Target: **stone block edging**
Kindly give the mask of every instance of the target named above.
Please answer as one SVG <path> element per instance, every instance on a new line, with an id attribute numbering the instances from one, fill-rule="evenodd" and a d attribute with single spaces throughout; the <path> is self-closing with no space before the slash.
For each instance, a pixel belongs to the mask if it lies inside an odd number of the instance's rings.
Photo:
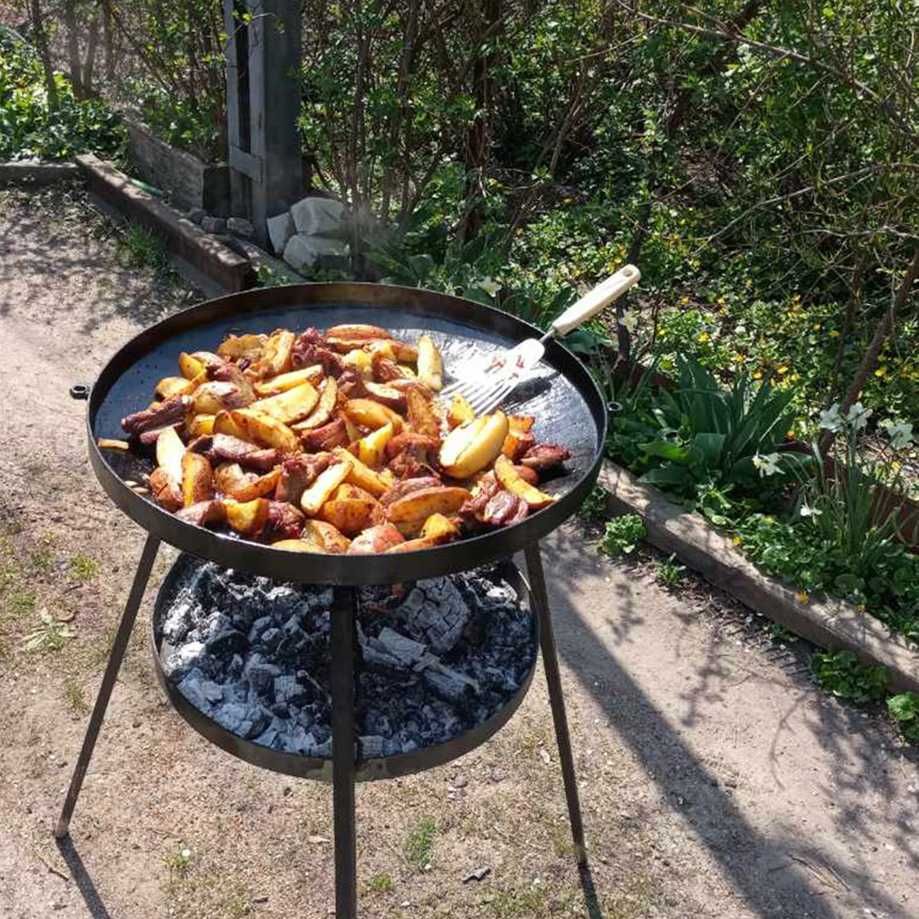
<path id="1" fill-rule="evenodd" d="M 11 161 L 9 162 L 0 162 L 0 185 L 28 185 L 43 186 L 66 180 L 78 178 L 79 174 L 79 168 L 75 162 L 53 162 Z"/>

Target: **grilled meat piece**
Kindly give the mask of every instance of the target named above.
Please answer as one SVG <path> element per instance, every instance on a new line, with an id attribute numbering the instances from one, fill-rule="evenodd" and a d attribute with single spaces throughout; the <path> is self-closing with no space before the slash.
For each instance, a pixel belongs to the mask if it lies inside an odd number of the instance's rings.
<path id="1" fill-rule="evenodd" d="M 276 500 L 298 505 L 303 492 L 330 463 L 332 457 L 328 454 L 309 455 L 299 454 L 286 459 L 281 465 L 281 473 L 275 493 Z"/>
<path id="2" fill-rule="evenodd" d="M 401 453 L 387 464 L 389 468 L 399 479 L 422 477 L 437 477 L 437 472 L 432 465 L 419 459 L 407 450 Z"/>
<path id="3" fill-rule="evenodd" d="M 571 452 L 566 448 L 556 444 L 536 444 L 529 449 L 520 460 L 521 464 L 537 471 L 543 471 L 560 465 L 571 457 Z"/>
<path id="4" fill-rule="evenodd" d="M 405 378 L 406 374 L 400 369 L 396 363 L 377 352 L 373 356 L 372 360 L 373 376 L 375 381 L 381 383 L 387 383 L 391 381 Z"/>
<path id="5" fill-rule="evenodd" d="M 345 369 L 338 378 L 338 385 L 339 391 L 346 399 L 365 398 L 369 397 L 364 381 L 358 372 L 352 369 Z"/>
<path id="6" fill-rule="evenodd" d="M 493 472 L 488 472 L 479 479 L 474 495 L 463 504 L 459 512 L 460 516 L 468 522 L 474 521 L 485 523 L 484 514 L 485 508 L 490 500 L 501 488 Z"/>
<path id="7" fill-rule="evenodd" d="M 248 378 L 244 375 L 242 366 L 225 361 L 221 366 L 208 373 L 212 381 L 231 383 L 239 390 L 239 404 L 232 407 L 245 407 L 256 400 L 256 394 Z"/>
<path id="8" fill-rule="evenodd" d="M 404 538 L 397 528 L 389 522 L 367 528 L 353 539 L 347 553 L 351 555 L 358 554 L 372 554 L 385 552 L 394 546 L 404 542 Z"/>
<path id="9" fill-rule="evenodd" d="M 336 447 L 347 444 L 348 440 L 347 429 L 343 418 L 337 418 L 333 421 L 313 430 L 307 431 L 302 435 L 301 440 L 305 450 L 313 452 L 320 451 L 329 451 Z"/>
<path id="10" fill-rule="evenodd" d="M 195 503 L 178 511 L 176 516 L 186 522 L 199 526 L 220 523 L 225 520 L 225 510 L 222 502 L 217 499 L 210 499 Z"/>
<path id="11" fill-rule="evenodd" d="M 514 468 L 520 477 L 526 482 L 531 485 L 538 485 L 539 481 L 539 474 L 535 469 L 521 465 L 515 465 Z"/>
<path id="12" fill-rule="evenodd" d="M 503 526 L 518 522 L 527 516 L 528 506 L 524 500 L 503 489 L 496 492 L 487 502 L 484 507 L 480 518 L 484 523 L 494 526 Z"/>
<path id="13" fill-rule="evenodd" d="M 436 454 L 439 448 L 439 442 L 436 438 L 414 432 L 405 432 L 396 435 L 390 439 L 385 448 L 386 459 L 390 460 L 407 451 L 423 462 L 430 462 L 432 456 Z"/>
<path id="14" fill-rule="evenodd" d="M 131 435 L 138 435 L 153 429 L 166 427 L 182 422 L 192 399 L 188 396 L 174 396 L 141 411 L 129 415 L 122 419 L 121 424 L 124 430 Z"/>
<path id="15" fill-rule="evenodd" d="M 295 369 L 316 364 L 321 364 L 327 375 L 337 378 L 343 373 L 344 366 L 341 358 L 326 346 L 321 334 L 316 328 L 310 328 L 305 331 L 295 340 L 291 354 L 291 365 Z"/>
<path id="16" fill-rule="evenodd" d="M 145 431 L 138 436 L 138 439 L 141 444 L 148 447 L 155 445 L 161 433 L 168 428 L 176 429 L 178 425 L 172 424 L 160 428 L 156 428 Z"/>
<path id="17" fill-rule="evenodd" d="M 275 448 L 263 448 L 228 434 L 218 433 L 197 438 L 188 445 L 188 449 L 206 455 L 212 464 L 216 465 L 221 462 L 237 463 L 260 472 L 270 471 L 280 460 L 280 453 Z"/>
<path id="18" fill-rule="evenodd" d="M 278 501 L 269 501 L 268 519 L 259 535 L 260 539 L 272 542 L 282 539 L 296 539 L 302 531 L 305 517 L 301 511 L 289 503 Z"/>

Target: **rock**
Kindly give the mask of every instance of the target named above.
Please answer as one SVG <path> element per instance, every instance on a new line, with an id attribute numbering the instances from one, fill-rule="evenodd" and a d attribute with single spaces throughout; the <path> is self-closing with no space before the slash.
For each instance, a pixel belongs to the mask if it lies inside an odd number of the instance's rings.
<path id="1" fill-rule="evenodd" d="M 222 234 L 226 232 L 227 226 L 227 221 L 223 218 L 208 216 L 203 217 L 200 226 L 206 232 L 212 234 Z"/>
<path id="2" fill-rule="evenodd" d="M 303 272 L 316 267 L 342 267 L 348 255 L 348 244 L 341 240 L 309 235 L 297 234 L 290 237 L 283 251 L 283 260 L 296 271 Z"/>
<path id="3" fill-rule="evenodd" d="M 206 215 L 206 211 L 201 208 L 193 208 L 188 211 L 187 218 L 193 223 L 200 226 Z"/>
<path id="4" fill-rule="evenodd" d="M 268 218 L 266 222 L 269 239 L 274 253 L 280 256 L 284 251 L 286 244 L 295 231 L 294 222 L 289 212 L 285 212 L 274 217 Z"/>
<path id="5" fill-rule="evenodd" d="M 229 217 L 226 222 L 226 230 L 233 235 L 246 239 L 252 238 L 255 233 L 255 228 L 251 222 L 243 218 L 235 217 Z"/>
<path id="6" fill-rule="evenodd" d="M 333 199 L 318 197 L 307 197 L 296 203 L 290 208 L 290 215 L 296 228 L 297 233 L 311 236 L 336 237 L 346 234 L 346 225 L 347 207 L 341 202 Z"/>

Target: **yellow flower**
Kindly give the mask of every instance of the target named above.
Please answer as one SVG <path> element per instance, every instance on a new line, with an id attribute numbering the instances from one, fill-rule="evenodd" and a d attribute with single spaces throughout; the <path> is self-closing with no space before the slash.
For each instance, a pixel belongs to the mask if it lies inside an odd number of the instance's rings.
<path id="1" fill-rule="evenodd" d="M 758 380 L 762 378 L 763 377 L 763 373 L 761 370 L 757 369 L 751 375 L 753 379 Z"/>
<path id="2" fill-rule="evenodd" d="M 804 591 L 800 591 L 795 594 L 796 599 L 801 605 L 806 605 L 809 601 L 809 596 L 808 592 Z"/>
<path id="3" fill-rule="evenodd" d="M 891 469 L 894 473 L 899 472 L 902 467 L 902 463 L 897 460 L 893 460 L 890 464 Z"/>
<path id="4" fill-rule="evenodd" d="M 827 334 L 832 338 L 836 338 L 840 336 L 840 332 L 837 330 L 832 330 Z"/>
<path id="5" fill-rule="evenodd" d="M 738 535 L 734 535 L 731 540 L 731 541 L 734 546 L 738 546 L 742 545 L 743 541 L 742 537 Z"/>
<path id="6" fill-rule="evenodd" d="M 888 371 L 885 366 L 881 366 L 874 371 L 874 375 L 879 378 L 882 378 L 887 375 Z"/>
<path id="7" fill-rule="evenodd" d="M 788 378 L 790 382 L 796 382 L 801 379 L 800 378 L 800 374 L 796 372 L 791 374 Z"/>
<path id="8" fill-rule="evenodd" d="M 788 371 L 788 366 L 783 364 L 777 367 L 777 373 L 780 375 L 785 375 Z"/>
<path id="9" fill-rule="evenodd" d="M 698 334 L 697 339 L 700 343 L 707 343 L 710 339 L 710 334 L 704 331 Z"/>
<path id="10" fill-rule="evenodd" d="M 685 305 L 689 303 L 689 299 L 688 295 L 685 295 L 681 297 L 679 301 L 680 305 Z"/>
<path id="11" fill-rule="evenodd" d="M 820 323 L 815 323 L 811 326 L 813 330 L 818 330 L 822 327 Z"/>

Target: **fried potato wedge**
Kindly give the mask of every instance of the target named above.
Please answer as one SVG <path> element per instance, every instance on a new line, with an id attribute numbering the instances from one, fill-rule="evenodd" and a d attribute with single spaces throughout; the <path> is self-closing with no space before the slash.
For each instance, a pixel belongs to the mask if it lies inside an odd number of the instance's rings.
<path id="1" fill-rule="evenodd" d="M 257 395 L 263 398 L 277 395 L 307 382 L 316 385 L 320 382 L 324 375 L 323 367 L 317 364 L 277 375 L 267 379 L 256 382 L 253 387 Z"/>
<path id="2" fill-rule="evenodd" d="M 362 438 L 357 443 L 357 456 L 363 465 L 373 468 L 382 466 L 385 458 L 385 449 L 387 444 L 393 436 L 394 431 L 392 423 L 388 423 Z"/>
<path id="3" fill-rule="evenodd" d="M 432 338 L 427 335 L 421 335 L 418 340 L 417 369 L 419 380 L 435 392 L 439 392 L 442 388 L 443 376 L 443 359 Z"/>
<path id="4" fill-rule="evenodd" d="M 502 453 L 514 462 L 519 460 L 535 442 L 534 436 L 528 432 L 512 429 L 509 432 L 502 446 Z"/>
<path id="5" fill-rule="evenodd" d="M 425 520 L 421 530 L 421 537 L 431 540 L 434 544 L 440 544 L 448 542 L 460 536 L 460 528 L 457 522 L 441 513 L 434 513 Z"/>
<path id="6" fill-rule="evenodd" d="M 183 480 L 183 457 L 186 451 L 185 446 L 174 427 L 163 428 L 157 438 L 155 452 L 157 464 L 178 486 Z"/>
<path id="7" fill-rule="evenodd" d="M 386 517 L 389 522 L 397 526 L 404 535 L 413 535 L 421 530 L 426 520 L 434 514 L 448 515 L 456 513 L 470 496 L 470 492 L 464 488 L 447 486 L 433 486 L 411 492 L 388 505 L 386 509 Z"/>
<path id="8" fill-rule="evenodd" d="M 183 506 L 188 507 L 194 504 L 208 500 L 213 497 L 212 467 L 208 459 L 201 454 L 189 451 L 185 451 L 182 458 L 182 486 Z"/>
<path id="9" fill-rule="evenodd" d="M 346 536 L 353 537 L 370 526 L 374 510 L 378 503 L 372 495 L 357 486 L 344 483 L 335 490 L 332 497 L 323 504 L 319 511 L 319 518 L 331 524 Z"/>
<path id="10" fill-rule="evenodd" d="M 230 412 L 231 419 L 245 433 L 242 439 L 268 447 L 272 447 L 286 453 L 296 452 L 299 448 L 299 440 L 296 433 L 285 424 L 273 416 L 250 407 Z"/>
<path id="11" fill-rule="evenodd" d="M 222 411 L 217 413 L 214 419 L 211 433 L 222 433 L 253 443 L 248 431 L 245 429 L 233 419 L 231 413 L 227 411 Z"/>
<path id="12" fill-rule="evenodd" d="M 392 339 L 391 333 L 385 329 L 371 324 L 341 324 L 330 328 L 326 332 L 326 339 L 361 340 Z"/>
<path id="13" fill-rule="evenodd" d="M 316 543 L 311 540 L 301 539 L 283 539 L 271 543 L 272 548 L 288 551 L 318 554 L 324 554 L 322 548 Z"/>
<path id="14" fill-rule="evenodd" d="M 332 451 L 334 455 L 349 462 L 351 468 L 345 481 L 349 482 L 365 490 L 376 498 L 380 497 L 390 486 L 389 478 L 383 474 L 389 470 L 378 472 L 371 468 L 361 461 L 359 457 L 354 456 L 343 447 L 337 447 Z"/>
<path id="15" fill-rule="evenodd" d="M 156 384 L 154 392 L 157 399 L 164 400 L 177 396 L 186 395 L 190 395 L 195 389 L 199 385 L 205 381 L 206 377 L 202 371 L 200 378 L 187 379 L 183 376 L 172 376 L 163 378 Z"/>
<path id="16" fill-rule="evenodd" d="M 369 381 L 373 376 L 372 358 L 369 352 L 359 349 L 352 349 L 347 352 L 342 359 L 344 366 L 354 370 L 364 379 Z"/>
<path id="17" fill-rule="evenodd" d="M 223 381 L 209 381 L 198 386 L 192 394 L 193 402 L 193 411 L 197 414 L 216 414 L 221 411 L 237 409 L 243 407 L 246 401 L 245 397 L 238 386 L 234 383 Z"/>
<path id="18" fill-rule="evenodd" d="M 316 516 L 323 505 L 346 479 L 351 469 L 351 462 L 342 456 L 338 456 L 336 462 L 326 468 L 303 493 L 300 500 L 301 509 L 309 516 Z"/>
<path id="19" fill-rule="evenodd" d="M 502 455 L 497 458 L 494 467 L 494 473 L 499 483 L 508 491 L 524 500 L 531 509 L 537 509 L 545 507 L 551 504 L 556 500 L 554 496 L 549 495 L 541 491 L 530 484 L 518 473 L 510 459 Z"/>
<path id="20" fill-rule="evenodd" d="M 420 537 L 409 539 L 386 550 L 386 554 L 399 554 L 407 552 L 418 551 L 432 548 L 439 544 L 431 537 Z"/>
<path id="21" fill-rule="evenodd" d="M 259 497 L 266 497 L 275 491 L 281 471 L 279 466 L 261 476 L 246 471 L 237 463 L 225 463 L 217 467 L 214 474 L 214 484 L 219 491 L 241 502 L 251 501 Z"/>
<path id="22" fill-rule="evenodd" d="M 535 416 L 511 415 L 508 418 L 509 431 L 514 432 L 529 433 L 535 424 Z"/>
<path id="23" fill-rule="evenodd" d="M 218 347 L 217 354 L 226 360 L 237 360 L 244 358 L 250 361 L 257 361 L 261 356 L 268 338 L 265 334 L 250 333 L 239 336 L 229 335 Z"/>
<path id="24" fill-rule="evenodd" d="M 251 408 L 268 414 L 285 424 L 290 424 L 307 418 L 318 403 L 320 396 L 315 387 L 309 381 L 303 383 L 272 396 L 260 399 L 252 404 Z"/>
<path id="25" fill-rule="evenodd" d="M 375 430 L 384 426 L 388 423 L 392 425 L 394 432 L 400 431 L 403 426 L 403 420 L 400 415 L 382 404 L 371 399 L 358 398 L 345 401 L 342 411 L 353 422 L 358 425 Z"/>
<path id="26" fill-rule="evenodd" d="M 466 398 L 461 394 L 457 393 L 453 398 L 448 409 L 447 418 L 448 425 L 452 429 L 475 419 L 475 413 L 472 407 Z"/>
<path id="27" fill-rule="evenodd" d="M 334 378 L 329 377 L 320 393 L 319 399 L 312 413 L 304 420 L 293 424 L 293 429 L 298 432 L 310 430 L 320 427 L 329 422 L 336 407 L 338 398 L 338 387 Z"/>
<path id="28" fill-rule="evenodd" d="M 442 444 L 439 457 L 441 465 L 448 475 L 457 479 L 465 479 L 490 465 L 501 452 L 508 430 L 507 416 L 501 410 L 489 415 L 483 416 L 456 428 L 449 434 Z"/>
<path id="29" fill-rule="evenodd" d="M 348 551 L 351 541 L 332 524 L 324 520 L 312 519 L 306 521 L 301 537 L 321 547 L 322 551 L 331 554 L 342 554 Z"/>
<path id="30" fill-rule="evenodd" d="M 227 522 L 231 528 L 242 535 L 249 536 L 256 536 L 264 527 L 268 520 L 270 504 L 269 500 L 265 498 L 259 498 L 246 502 L 239 502 L 228 497 L 224 502 Z"/>
<path id="31" fill-rule="evenodd" d="M 179 356 L 178 361 L 179 369 L 182 376 L 187 380 L 193 380 L 202 374 L 206 373 L 207 364 L 202 360 L 186 352 L 182 352 Z"/>
<path id="32" fill-rule="evenodd" d="M 287 330 L 279 330 L 272 333 L 265 343 L 258 360 L 254 361 L 247 370 L 247 374 L 253 379 L 262 379 L 276 376 L 291 369 L 291 356 L 295 338 L 294 332 Z"/>
<path id="33" fill-rule="evenodd" d="M 177 511 L 183 507 L 183 497 L 179 480 L 174 479 L 163 467 L 159 466 L 153 470 L 148 479 L 150 491 L 156 503 L 166 510 L 173 512 Z"/>
<path id="34" fill-rule="evenodd" d="M 440 422 L 435 412 L 432 404 L 416 386 L 406 390 L 405 394 L 408 420 L 413 431 L 422 435 L 438 439 L 440 435 Z"/>
<path id="35" fill-rule="evenodd" d="M 348 554 L 372 554 L 385 553 L 395 546 L 404 542 L 404 538 L 397 528 L 391 524 L 385 523 L 366 529 L 352 541 L 348 550 Z"/>
<path id="36" fill-rule="evenodd" d="M 185 427 L 189 437 L 193 439 L 202 436 L 213 434 L 216 415 L 212 414 L 194 414 L 187 419 Z"/>

